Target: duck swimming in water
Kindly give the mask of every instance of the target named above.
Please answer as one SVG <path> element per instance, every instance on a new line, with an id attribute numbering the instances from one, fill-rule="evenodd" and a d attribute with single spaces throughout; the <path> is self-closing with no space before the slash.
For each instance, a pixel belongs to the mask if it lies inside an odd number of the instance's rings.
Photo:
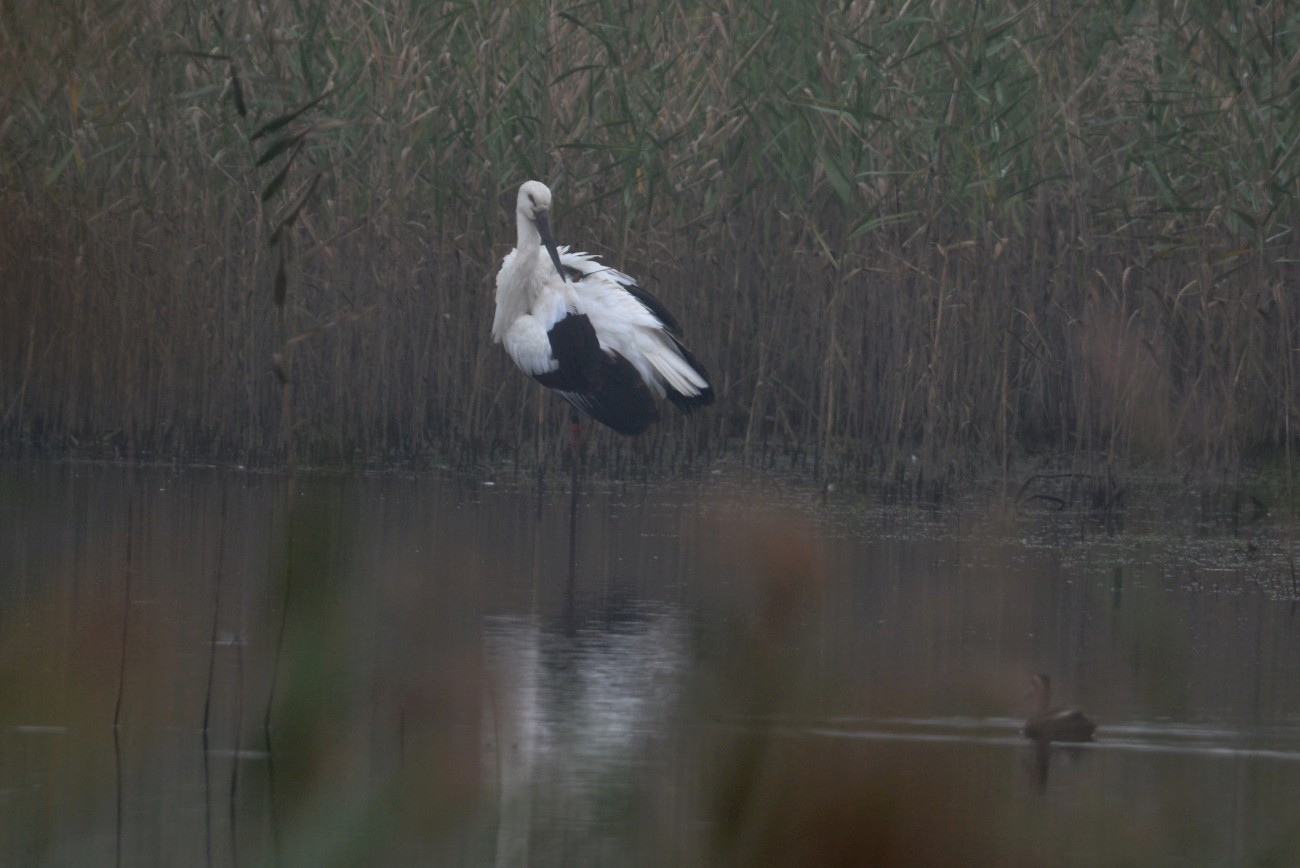
<path id="1" fill-rule="evenodd" d="M 1091 741 L 1097 725 L 1077 707 L 1050 708 L 1050 677 L 1041 673 L 1033 677 L 1028 695 L 1036 700 L 1038 710 L 1026 720 L 1023 729 L 1024 737 L 1042 742 L 1049 741 L 1078 742 Z"/>

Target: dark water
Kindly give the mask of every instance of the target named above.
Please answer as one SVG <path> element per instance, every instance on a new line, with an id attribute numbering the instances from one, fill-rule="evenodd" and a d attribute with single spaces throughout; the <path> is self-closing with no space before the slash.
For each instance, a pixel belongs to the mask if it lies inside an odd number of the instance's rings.
<path id="1" fill-rule="evenodd" d="M 1186 865 L 1300 865 L 1300 619 L 1297 614 L 1295 526 L 1229 490 L 1205 498 L 1155 492 L 1108 514 L 1029 500 L 1019 511 L 991 494 L 927 511 L 762 479 L 743 483 L 722 475 L 665 485 L 591 485 L 578 497 L 575 529 L 566 478 L 540 494 L 534 485 L 458 478 L 301 476 L 291 500 L 281 477 L 211 470 L 135 470 L 93 465 L 0 467 L 0 846 L 4 865 Z M 1049 671 L 1061 700 L 1082 703 L 1100 725 L 1095 743 L 1038 750 L 1019 735 L 1028 678 Z"/>

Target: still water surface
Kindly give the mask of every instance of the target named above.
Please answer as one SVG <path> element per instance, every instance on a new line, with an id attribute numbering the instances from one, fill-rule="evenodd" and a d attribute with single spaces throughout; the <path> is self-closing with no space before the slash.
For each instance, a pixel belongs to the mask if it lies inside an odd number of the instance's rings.
<path id="1" fill-rule="evenodd" d="M 1300 865 L 1300 650 L 1293 524 L 1227 491 L 1208 498 L 1154 493 L 1108 515 L 985 494 L 932 510 L 724 474 L 666 484 L 589 484 L 573 503 L 565 478 L 551 486 L 455 477 L 301 475 L 291 496 L 282 477 L 230 471 L 41 464 L 0 467 L 0 851 L 5 865 L 1117 865 Z M 1049 671 L 1061 701 L 1083 704 L 1100 725 L 1095 743 L 1039 750 L 1019 736 L 1030 675 Z"/>

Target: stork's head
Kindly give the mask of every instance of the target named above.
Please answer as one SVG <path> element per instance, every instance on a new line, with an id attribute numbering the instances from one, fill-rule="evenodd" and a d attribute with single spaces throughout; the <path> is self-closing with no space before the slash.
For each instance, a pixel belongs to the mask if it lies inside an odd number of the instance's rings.
<path id="1" fill-rule="evenodd" d="M 552 193 L 546 185 L 539 181 L 529 180 L 522 184 L 518 193 L 517 208 L 520 214 L 532 221 L 536 220 L 538 215 L 548 213 L 552 203 Z"/>
<path id="2" fill-rule="evenodd" d="M 520 186 L 517 202 L 517 213 L 521 221 L 526 219 L 535 226 L 562 280 L 566 279 L 561 265 L 556 242 L 550 226 L 549 213 L 552 202 L 551 190 L 544 184 L 535 180 L 529 180 Z"/>

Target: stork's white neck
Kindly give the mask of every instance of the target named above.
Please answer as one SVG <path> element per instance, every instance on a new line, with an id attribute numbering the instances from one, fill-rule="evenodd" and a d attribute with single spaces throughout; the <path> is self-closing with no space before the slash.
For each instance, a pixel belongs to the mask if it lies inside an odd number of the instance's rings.
<path id="1" fill-rule="evenodd" d="M 517 242 L 516 247 L 522 257 L 525 250 L 535 254 L 540 249 L 541 238 L 535 222 L 520 209 L 517 212 Z"/>
<path id="2" fill-rule="evenodd" d="M 515 249 L 507 256 L 497 280 L 496 295 L 496 307 L 492 330 L 493 340 L 499 342 L 503 340 L 507 331 L 516 320 L 528 312 L 535 301 L 536 285 L 534 275 L 541 252 L 541 237 L 536 225 L 522 210 L 517 209 L 517 239 Z"/>

